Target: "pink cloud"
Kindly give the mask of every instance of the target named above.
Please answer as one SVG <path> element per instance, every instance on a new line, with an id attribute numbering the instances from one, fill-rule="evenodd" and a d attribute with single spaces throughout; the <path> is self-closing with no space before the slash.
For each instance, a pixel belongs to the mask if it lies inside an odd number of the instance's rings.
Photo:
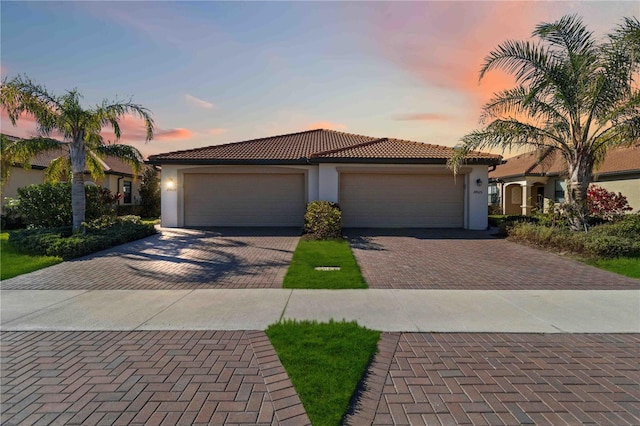
<path id="1" fill-rule="evenodd" d="M 190 130 L 183 128 L 174 128 L 176 129 L 160 130 L 156 131 L 154 135 L 154 139 L 163 141 L 166 140 L 182 140 L 191 138 L 193 134 Z"/>
<path id="2" fill-rule="evenodd" d="M 215 136 L 216 136 L 220 135 L 224 133 L 229 129 L 224 128 L 212 128 L 208 130 L 208 134 Z"/>
<path id="3" fill-rule="evenodd" d="M 331 121 L 318 121 L 310 124 L 305 127 L 305 130 L 323 129 L 336 130 L 346 130 L 347 126 L 343 124 L 330 122 Z"/>
<path id="4" fill-rule="evenodd" d="M 495 91 L 513 86 L 513 78 L 499 71 L 493 71 L 486 75 L 480 84 L 478 80 L 479 70 L 485 56 L 500 43 L 508 39 L 528 39 L 534 26 L 543 19 L 533 2 L 418 2 L 408 3 L 379 4 L 366 11 L 370 16 L 373 48 L 386 59 L 415 76 L 430 86 L 455 90 L 468 94 L 478 103 L 484 103 Z"/>
<path id="5" fill-rule="evenodd" d="M 393 117 L 394 120 L 399 121 L 445 121 L 449 119 L 449 117 L 445 115 L 441 114 L 433 113 L 411 113 L 409 114 L 400 114 Z"/>

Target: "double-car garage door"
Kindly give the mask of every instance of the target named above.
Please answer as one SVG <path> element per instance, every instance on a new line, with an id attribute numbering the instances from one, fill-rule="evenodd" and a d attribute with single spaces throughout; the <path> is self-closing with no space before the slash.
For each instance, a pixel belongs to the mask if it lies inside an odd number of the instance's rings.
<path id="1" fill-rule="evenodd" d="M 343 213 L 343 226 L 348 227 L 400 228 L 408 227 L 461 228 L 464 222 L 463 175 L 454 180 L 451 175 L 407 173 L 343 173 L 339 176 L 339 200 Z M 217 226 L 302 226 L 306 200 L 306 174 L 296 173 L 185 173 L 184 178 L 184 223 L 186 227 Z"/>
<path id="2" fill-rule="evenodd" d="M 305 206 L 305 175 L 300 173 L 296 174 L 282 174 L 270 173 L 248 174 L 217 173 L 213 174 L 192 173 L 184 175 L 184 223 L 186 227 L 221 226 L 302 226 Z"/>
<path id="3" fill-rule="evenodd" d="M 340 203 L 343 213 L 343 227 L 350 227 L 397 228 L 406 227 L 457 228 L 463 227 L 464 216 L 463 175 L 454 180 L 451 175 L 377 173 L 341 173 L 340 178 Z"/>

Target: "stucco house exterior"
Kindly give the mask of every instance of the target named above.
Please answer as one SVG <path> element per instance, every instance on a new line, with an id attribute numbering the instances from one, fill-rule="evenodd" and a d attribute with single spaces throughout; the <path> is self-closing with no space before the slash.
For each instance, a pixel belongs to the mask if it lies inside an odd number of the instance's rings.
<path id="1" fill-rule="evenodd" d="M 124 195 L 119 201 L 119 205 L 135 205 L 140 203 L 139 189 L 141 181 L 138 176 L 135 180 L 131 166 L 114 157 L 106 157 L 98 160 L 102 166 L 105 174 L 103 179 L 94 183 L 109 189 L 113 193 L 120 193 Z M 2 207 L 5 203 L 5 198 L 16 197 L 18 188 L 34 184 L 40 184 L 44 182 L 45 176 L 45 170 L 51 161 L 62 156 L 68 157 L 68 151 L 64 149 L 50 151 L 36 155 L 31 162 L 31 167 L 27 169 L 18 164 L 11 167 L 9 180 L 2 189 Z M 94 182 L 89 173 L 85 174 L 85 182 Z M 18 138 L 4 134 L 5 137 L 12 139 Z"/>
<path id="2" fill-rule="evenodd" d="M 456 177 L 445 165 L 453 152 L 452 148 L 397 139 L 372 137 L 321 129 L 150 156 L 149 163 L 162 167 L 162 227 L 244 226 L 302 226 L 306 202 L 322 200 L 340 203 L 343 214 L 343 226 L 348 227 L 396 228 L 421 227 L 483 229 L 487 227 L 487 196 L 488 166 L 498 164 L 502 159 L 498 155 L 473 152 Z"/>
<path id="3" fill-rule="evenodd" d="M 535 209 L 546 208 L 553 203 L 560 203 L 564 201 L 566 185 L 566 166 L 562 157 L 554 151 L 539 152 L 530 152 L 507 159 L 489 173 L 489 204 L 499 206 L 501 213 L 513 215 L 529 215 Z M 594 179 L 592 184 L 600 186 L 611 192 L 622 193 L 627 199 L 634 211 L 640 210 L 640 143 L 634 146 L 610 149 L 602 162 L 594 171 Z"/>

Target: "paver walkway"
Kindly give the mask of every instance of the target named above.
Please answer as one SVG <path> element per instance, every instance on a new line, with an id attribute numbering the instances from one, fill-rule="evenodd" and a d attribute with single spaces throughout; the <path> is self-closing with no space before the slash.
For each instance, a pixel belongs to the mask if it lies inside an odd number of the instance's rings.
<path id="1" fill-rule="evenodd" d="M 264 332 L 165 331 L 161 332 L 32 332 L 2 333 L 2 425 L 31 424 L 108 425 L 140 424 L 161 425 L 283 424 L 300 425 L 309 424 L 309 419 L 288 377 Z"/>
<path id="2" fill-rule="evenodd" d="M 468 424 L 481 425 L 560 424 L 640 425 L 640 375 L 638 351 L 640 336 L 636 334 L 585 335 L 495 334 L 473 334 L 385 333 L 379 346 L 380 351 L 370 369 L 370 374 L 355 410 L 348 418 L 347 424 L 357 425 L 370 424 L 453 425 Z"/>
<path id="3" fill-rule="evenodd" d="M 299 238 L 299 230 L 283 228 L 271 229 L 238 230 L 233 228 L 213 231 L 163 228 L 161 234 L 126 244 L 85 257 L 61 263 L 39 271 L 2 281 L 0 285 L 1 289 L 27 289 L 31 290 L 60 289 L 74 290 L 79 289 L 103 290 L 112 289 L 148 289 L 152 290 L 218 288 L 280 288 Z"/>
<path id="4" fill-rule="evenodd" d="M 640 289 L 640 281 L 602 270 L 561 256 L 492 237 L 487 231 L 472 231 L 452 229 L 374 230 L 351 229 L 346 232 L 363 275 L 370 288 L 419 289 L 533 290 Z"/>

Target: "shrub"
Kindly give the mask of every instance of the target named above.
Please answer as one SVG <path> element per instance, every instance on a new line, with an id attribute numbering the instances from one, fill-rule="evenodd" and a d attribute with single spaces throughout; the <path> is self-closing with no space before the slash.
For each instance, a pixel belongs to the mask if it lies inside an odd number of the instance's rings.
<path id="1" fill-rule="evenodd" d="M 142 217 L 153 218 L 160 216 L 160 180 L 157 169 L 150 167 L 144 171 L 139 192 L 141 198 L 140 211 L 135 214 L 140 214 Z"/>
<path id="2" fill-rule="evenodd" d="M 524 223 L 518 223 L 508 229 L 509 239 L 555 250 L 569 252 L 586 257 L 605 258 L 625 256 L 632 257 L 640 257 L 640 214 L 634 214 L 624 218 L 620 222 L 602 224 L 594 227 L 588 232 L 576 232 L 564 227 L 550 227 L 538 224 Z"/>
<path id="3" fill-rule="evenodd" d="M 0 228 L 3 230 L 11 230 L 23 228 L 26 226 L 22 217 L 19 212 L 19 200 L 16 198 L 5 198 L 5 203 L 2 214 L 0 218 Z"/>
<path id="4" fill-rule="evenodd" d="M 342 228 L 342 216 L 340 208 L 336 203 L 325 201 L 314 201 L 307 204 L 305 216 L 305 231 L 311 239 L 331 239 L 340 237 Z"/>
<path id="5" fill-rule="evenodd" d="M 137 216 L 144 216 L 142 207 L 139 205 L 118 205 L 117 208 L 117 215 L 120 216 L 134 215 Z"/>
<path id="6" fill-rule="evenodd" d="M 18 189 L 18 197 L 17 211 L 23 219 L 26 225 L 35 227 L 52 228 L 72 225 L 71 190 L 71 184 L 66 182 L 59 183 L 45 183 L 37 185 L 31 185 Z M 85 216 L 86 220 L 92 220 L 107 215 L 115 215 L 115 205 L 120 195 L 113 195 L 109 189 L 98 186 L 85 186 L 86 206 Z"/>
<path id="7" fill-rule="evenodd" d="M 46 229 L 29 229 L 11 232 L 9 239 L 16 248 L 26 254 L 37 255 L 58 256 L 66 260 L 90 254 L 120 244 L 153 235 L 156 231 L 153 225 L 142 223 L 139 217 L 122 217 L 114 218 L 109 215 L 86 224 L 86 234 L 72 233 L 72 227 L 62 227 Z"/>
<path id="8" fill-rule="evenodd" d="M 629 205 L 627 198 L 620 193 L 610 192 L 599 186 L 593 185 L 589 187 L 587 194 L 587 207 L 589 215 L 593 217 L 609 221 L 618 220 L 624 216 L 626 212 L 633 210 Z"/>

